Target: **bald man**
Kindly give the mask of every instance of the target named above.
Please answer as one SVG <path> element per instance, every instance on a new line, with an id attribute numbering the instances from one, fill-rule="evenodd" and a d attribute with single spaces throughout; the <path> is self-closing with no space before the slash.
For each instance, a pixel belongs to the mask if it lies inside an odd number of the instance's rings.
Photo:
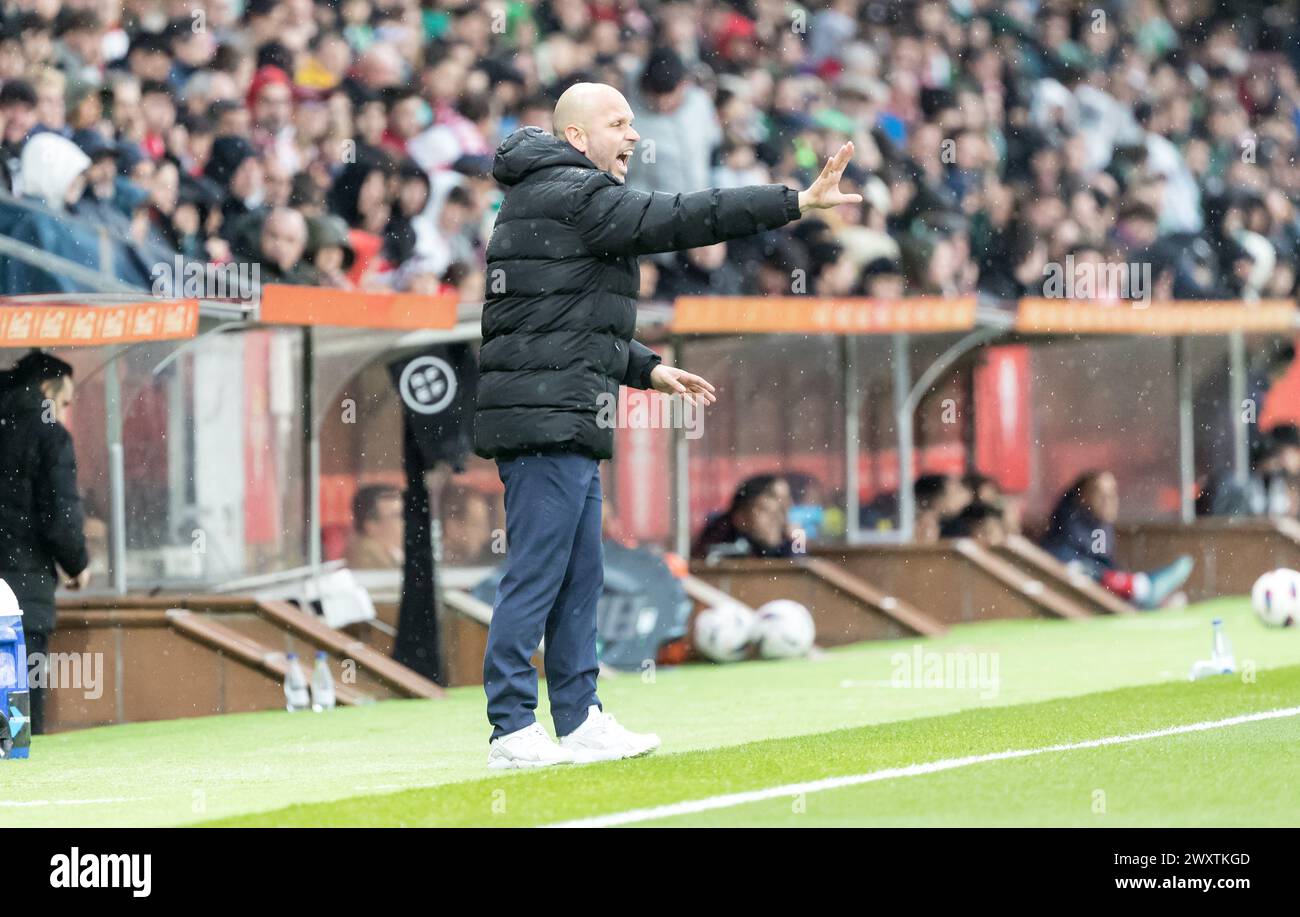
<path id="1" fill-rule="evenodd" d="M 307 226 L 304 218 L 299 211 L 286 207 L 276 207 L 266 217 L 260 230 L 261 282 L 302 282 L 301 272 L 299 268 L 307 243 Z"/>
<path id="2" fill-rule="evenodd" d="M 715 402 L 714 387 L 703 378 L 666 365 L 650 349 L 634 340 L 640 255 L 700 247 L 783 226 L 808 211 L 861 201 L 858 195 L 839 192 L 840 177 L 852 154 L 852 144 L 842 146 L 810 188 L 800 192 L 778 184 L 678 194 L 644 193 L 624 185 L 639 138 L 627 100 L 608 84 L 578 83 L 566 90 L 555 105 L 551 133 L 530 125 L 512 133 L 497 149 L 492 175 L 507 189 L 488 247 L 475 433 L 475 452 L 496 461 L 505 490 L 508 548 L 503 579 L 497 589 L 484 662 L 484 682 L 491 725 L 488 768 L 519 768 L 640 756 L 659 747 L 659 736 L 630 732 L 604 711 L 597 695 L 596 611 L 603 584 L 600 460 L 612 457 L 618 387 L 625 385 L 680 396 L 702 406 Z M 537 674 L 530 660 L 543 638 L 550 708 L 558 743 L 536 722 Z"/>

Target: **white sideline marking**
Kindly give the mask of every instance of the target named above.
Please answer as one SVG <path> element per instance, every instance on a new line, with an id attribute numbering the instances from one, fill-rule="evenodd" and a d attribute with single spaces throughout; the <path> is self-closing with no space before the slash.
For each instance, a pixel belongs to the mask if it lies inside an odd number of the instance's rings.
<path id="1" fill-rule="evenodd" d="M 898 778 L 941 772 L 982 763 L 1029 757 L 1045 754 L 1123 744 L 1300 715 L 1298 706 L 1139 733 L 1036 748 L 1003 751 L 890 768 L 857 775 L 849 775 L 704 798 L 569 821 L 548 826 L 560 828 L 609 827 L 727 808 L 776 798 L 800 795 Z"/>
<path id="2" fill-rule="evenodd" d="M 114 797 L 112 798 L 57 800 L 0 800 L 0 808 L 20 808 L 54 806 L 87 805 L 112 804 L 134 801 L 134 798 L 122 797 Z"/>

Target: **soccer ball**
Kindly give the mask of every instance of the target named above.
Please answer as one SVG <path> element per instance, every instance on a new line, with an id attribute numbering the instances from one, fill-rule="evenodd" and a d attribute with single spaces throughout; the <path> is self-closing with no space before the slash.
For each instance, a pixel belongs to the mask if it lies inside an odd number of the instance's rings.
<path id="1" fill-rule="evenodd" d="M 1264 574 L 1256 582 L 1252 590 L 1252 604 L 1257 615 L 1264 624 L 1273 627 L 1293 627 L 1300 618 L 1300 572 L 1285 568 L 1281 568 Z"/>
<path id="2" fill-rule="evenodd" d="M 745 607 L 736 603 L 726 603 L 702 610 L 696 616 L 693 627 L 695 648 L 705 657 L 715 662 L 733 662 L 744 658 L 756 632 L 756 615 Z"/>
<path id="3" fill-rule="evenodd" d="M 764 658 L 791 658 L 804 656 L 812 649 L 816 635 L 813 617 L 807 608 L 798 602 L 783 599 L 769 602 L 757 609 L 759 651 Z"/>

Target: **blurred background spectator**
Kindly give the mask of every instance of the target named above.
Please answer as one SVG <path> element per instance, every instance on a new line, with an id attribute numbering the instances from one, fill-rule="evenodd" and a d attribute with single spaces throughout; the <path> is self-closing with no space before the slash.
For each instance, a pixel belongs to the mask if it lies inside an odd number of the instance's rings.
<path id="1" fill-rule="evenodd" d="M 353 515 L 354 535 L 348 547 L 346 557 L 348 566 L 354 569 L 401 569 L 404 555 L 404 533 L 403 498 L 401 490 L 391 485 L 365 485 L 358 489 L 353 499 Z"/>
<path id="2" fill-rule="evenodd" d="M 1160 607 L 1170 600 L 1189 577 L 1193 568 L 1193 560 L 1185 555 L 1158 569 L 1146 572 L 1122 570 L 1114 559 L 1115 541 L 1114 525 L 1119 516 L 1120 500 L 1118 485 L 1113 474 L 1107 471 L 1092 471 L 1084 474 L 1063 494 L 1052 514 L 1041 544 L 1046 551 L 1062 563 L 1095 579 L 1110 591 L 1141 608 L 1149 610 Z"/>
<path id="3" fill-rule="evenodd" d="M 724 556 L 787 557 L 796 553 L 790 537 L 789 522 L 793 499 L 789 483 L 780 475 L 764 474 L 747 479 L 737 488 L 727 509 L 710 518 L 692 546 L 692 557 L 707 558 Z"/>

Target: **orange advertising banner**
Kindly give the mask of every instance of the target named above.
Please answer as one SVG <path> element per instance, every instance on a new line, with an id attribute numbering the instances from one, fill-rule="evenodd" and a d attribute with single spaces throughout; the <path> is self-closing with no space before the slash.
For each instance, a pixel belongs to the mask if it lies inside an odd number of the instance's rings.
<path id="1" fill-rule="evenodd" d="M 0 304 L 0 347 L 48 347 L 93 346 L 144 341 L 192 338 L 198 332 L 199 300 L 179 300 L 134 303 L 100 306 L 52 304 Z"/>
<path id="2" fill-rule="evenodd" d="M 1292 332 L 1296 330 L 1296 304 L 1289 300 L 1266 300 L 1253 303 L 1238 301 L 1091 302 L 1075 300 L 1031 298 L 1020 300 L 1015 327 L 1018 331 L 1036 333 L 1121 334 L 1182 335 L 1221 334 L 1239 330 L 1245 332 Z"/>
<path id="3" fill-rule="evenodd" d="M 975 325 L 976 297 L 887 300 L 864 298 L 792 297 L 723 297 L 693 296 L 677 298 L 672 325 L 673 333 L 737 333 L 882 334 L 904 332 L 970 331 Z"/>
<path id="4" fill-rule="evenodd" d="M 263 323 L 308 326 L 326 326 L 405 330 L 448 329 L 455 327 L 459 297 L 455 294 L 435 296 L 404 293 L 358 292 L 299 286 L 271 284 L 261 287 L 260 318 Z"/>

